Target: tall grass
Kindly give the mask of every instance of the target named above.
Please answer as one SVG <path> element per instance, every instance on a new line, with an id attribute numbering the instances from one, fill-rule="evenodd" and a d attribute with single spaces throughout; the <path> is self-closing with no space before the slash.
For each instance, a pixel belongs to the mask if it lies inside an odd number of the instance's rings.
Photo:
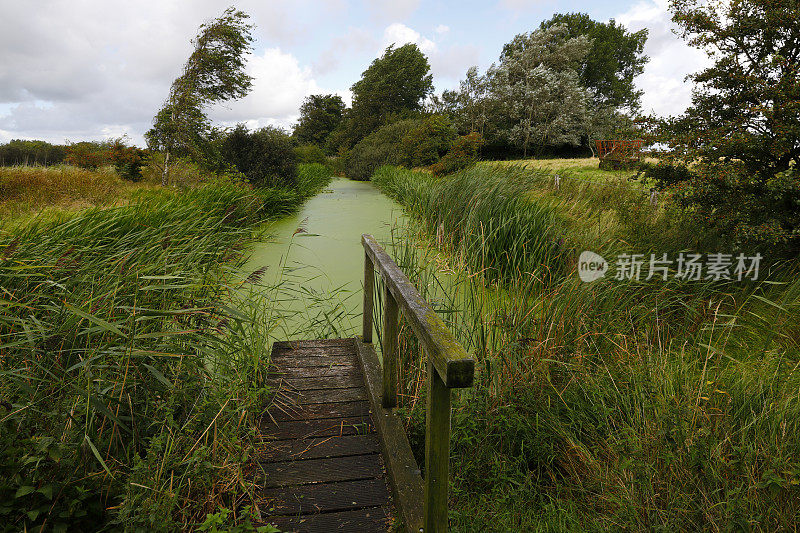
<path id="1" fill-rule="evenodd" d="M 271 396 L 264 379 L 269 359 L 263 332 L 270 327 L 264 288 L 248 290 L 254 279 L 236 282 L 230 273 L 260 222 L 289 212 L 328 181 L 323 175 L 301 172 L 303 186 L 297 190 L 256 190 L 224 180 L 186 191 L 139 191 L 128 205 L 104 209 L 96 208 L 0 230 L 0 503 L 0 531 L 121 529 L 166 530 L 190 528 L 220 506 L 237 509 L 254 498 L 254 488 L 243 484 L 241 473 L 254 437 L 253 421 Z"/>
<path id="2" fill-rule="evenodd" d="M 127 193 L 138 186 L 120 179 L 111 167 L 105 167 L 97 171 L 91 171 L 65 165 L 59 165 L 51 167 L 28 166 L 8 167 L 0 167 L 0 220 L 12 218 L 31 211 L 49 206 L 59 206 L 67 208 L 83 208 L 96 205 L 109 205 L 125 199 Z"/>
<path id="3" fill-rule="evenodd" d="M 421 174 L 383 168 L 373 180 L 420 218 L 422 224 L 390 242 L 391 253 L 479 362 L 475 389 L 461 392 L 453 413 L 451 525 L 457 530 L 632 530 L 695 531 L 792 529 L 800 516 L 800 341 L 800 288 L 796 264 L 781 266 L 765 282 L 748 286 L 670 281 L 632 282 L 605 280 L 588 285 L 577 280 L 574 254 L 584 245 L 600 251 L 668 251 L 688 248 L 692 240 L 708 236 L 687 234 L 662 208 L 636 203 L 638 190 L 608 196 L 605 187 L 552 191 L 552 181 L 533 171 L 526 179 L 519 169 L 486 170 L 478 168 L 438 181 Z M 410 436 L 420 459 L 424 432 L 424 366 L 417 344 L 404 326 L 401 375 Z M 530 227 L 563 233 L 565 253 L 552 255 L 548 239 L 528 238 Z M 592 233 L 577 212 L 607 213 L 603 231 Z M 635 228 L 636 223 L 662 234 L 654 236 Z M 542 264 L 558 275 L 541 276 Z M 564 196 L 584 205 L 575 208 Z M 485 227 L 496 228 L 486 239 Z"/>

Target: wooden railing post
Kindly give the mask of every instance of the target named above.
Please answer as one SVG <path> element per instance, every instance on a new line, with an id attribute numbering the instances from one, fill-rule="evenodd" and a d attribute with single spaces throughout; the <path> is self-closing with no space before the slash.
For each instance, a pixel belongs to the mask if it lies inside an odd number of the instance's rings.
<path id="1" fill-rule="evenodd" d="M 389 288 L 389 284 L 384 282 L 383 337 L 383 380 L 382 403 L 384 408 L 392 408 L 397 406 L 397 391 L 396 378 L 398 354 L 398 326 L 399 320 L 398 305 Z"/>
<path id="2" fill-rule="evenodd" d="M 364 339 L 371 339 L 366 327 L 372 328 L 371 316 L 374 278 L 373 268 L 377 268 L 384 282 L 384 299 L 382 336 L 383 352 L 383 381 L 380 401 L 377 393 L 370 399 L 375 404 L 381 402 L 384 408 L 397 407 L 397 388 L 399 313 L 401 308 L 405 320 L 424 350 L 424 357 L 427 361 L 427 391 L 424 483 L 417 475 L 415 482 L 403 477 L 401 489 L 393 485 L 395 496 L 403 505 L 403 511 L 409 530 L 416 532 L 420 527 L 425 533 L 446 532 L 448 528 L 448 496 L 451 419 L 451 389 L 472 387 L 474 378 L 474 361 L 448 330 L 446 325 L 419 293 L 408 278 L 371 235 L 364 234 L 361 239 L 367 256 L 365 262 Z M 389 417 L 394 415 L 388 410 L 383 415 Z M 407 472 L 407 466 L 401 468 L 398 472 Z M 408 489 L 418 482 L 416 490 Z M 402 423 L 395 420 L 398 429 Z M 407 456 L 412 455 L 409 446 Z M 374 368 L 377 375 L 377 360 Z M 366 317 L 368 307 L 370 318 Z M 391 457 L 391 451 L 384 452 Z"/>
<path id="3" fill-rule="evenodd" d="M 363 326 L 362 331 L 362 338 L 364 343 L 372 343 L 373 321 L 373 305 L 374 299 L 373 295 L 374 289 L 374 264 L 365 250 L 364 257 L 364 286 L 363 315 L 362 322 Z"/>
<path id="4" fill-rule="evenodd" d="M 429 361 L 427 365 L 428 378 L 426 416 L 424 498 L 424 533 L 444 532 L 448 531 L 448 497 L 451 400 L 451 391 L 445 384 L 433 364 Z"/>

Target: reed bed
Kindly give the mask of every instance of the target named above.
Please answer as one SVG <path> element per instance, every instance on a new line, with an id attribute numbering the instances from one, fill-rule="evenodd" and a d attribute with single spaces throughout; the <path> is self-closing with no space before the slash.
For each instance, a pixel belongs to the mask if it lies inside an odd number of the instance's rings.
<path id="1" fill-rule="evenodd" d="M 552 176 L 516 167 L 478 167 L 439 180 L 426 175 L 385 166 L 373 180 L 417 217 L 419 225 L 399 230 L 388 249 L 479 363 L 475 388 L 460 393 L 454 405 L 452 450 L 451 525 L 457 531 L 616 530 L 698 531 L 792 529 L 800 518 L 800 288 L 795 261 L 773 264 L 757 283 L 602 280 L 589 284 L 577 280 L 575 258 L 584 247 L 605 253 L 623 250 L 641 253 L 681 250 L 700 242 L 713 243 L 713 235 L 686 228 L 666 208 L 638 202 L 643 192 L 633 189 L 610 195 L 605 186 L 575 184 L 573 189 L 553 191 Z M 399 382 L 413 447 L 421 461 L 424 435 L 424 365 L 413 336 L 404 326 Z M 581 211 L 605 215 L 602 231 L 590 231 L 594 221 L 576 217 Z"/>
<path id="2" fill-rule="evenodd" d="M 272 395 L 264 380 L 268 364 L 268 332 L 279 318 L 269 313 L 268 291 L 234 272 L 259 223 L 289 213 L 328 182 L 327 172 L 301 168 L 301 184 L 296 190 L 254 189 L 223 179 L 189 191 L 145 190 L 136 192 L 127 205 L 35 219 L 23 225 L 0 227 L 0 522 L 0 531 L 91 531 L 104 529 L 162 531 L 195 528 L 223 506 L 234 523 L 259 514 L 253 488 L 243 482 L 242 472 L 256 434 L 254 419 Z"/>

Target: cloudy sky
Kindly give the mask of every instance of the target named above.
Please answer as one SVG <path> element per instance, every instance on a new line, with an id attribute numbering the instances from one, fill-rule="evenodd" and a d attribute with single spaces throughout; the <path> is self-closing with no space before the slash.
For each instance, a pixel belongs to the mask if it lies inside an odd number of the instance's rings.
<path id="1" fill-rule="evenodd" d="M 691 88 L 683 78 L 706 65 L 705 55 L 690 48 L 671 32 L 666 0 L 610 0 L 602 3 L 586 0 L 292 0 L 246 0 L 232 3 L 251 15 L 257 41 L 247 67 L 255 80 L 251 95 L 210 111 L 211 118 L 222 124 L 245 122 L 251 127 L 270 124 L 289 127 L 296 121 L 298 109 L 305 95 L 338 92 L 349 104 L 349 88 L 388 44 L 414 42 L 429 56 L 437 92 L 455 87 L 469 66 L 477 65 L 483 70 L 496 60 L 503 45 L 518 33 L 530 31 L 557 12 L 585 12 L 598 21 L 613 18 L 633 31 L 648 27 L 650 34 L 645 53 L 652 58 L 637 84 L 644 90 L 643 111 L 664 115 L 680 113 L 689 102 Z M 35 4 L 14 0 L 0 0 L 0 143 L 14 138 L 43 139 L 53 142 L 98 140 L 127 134 L 134 143 L 144 146 L 143 136 L 190 52 L 190 42 L 200 24 L 217 16 L 231 3 L 208 0 L 139 0 L 135 2 L 111 0 L 38 0 Z"/>

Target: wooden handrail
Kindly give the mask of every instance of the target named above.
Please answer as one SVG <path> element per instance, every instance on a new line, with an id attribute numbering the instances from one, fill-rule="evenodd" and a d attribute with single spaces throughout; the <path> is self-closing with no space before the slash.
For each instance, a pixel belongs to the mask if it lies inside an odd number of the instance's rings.
<path id="1" fill-rule="evenodd" d="M 374 272 L 377 267 L 384 281 L 383 316 L 383 372 L 382 403 L 384 408 L 396 408 L 396 377 L 398 361 L 398 340 L 399 310 L 402 312 L 422 346 L 427 357 L 428 384 L 427 389 L 426 420 L 423 532 L 447 532 L 448 522 L 447 502 L 448 496 L 451 389 L 471 387 L 474 379 L 474 361 L 452 335 L 442 320 L 422 297 L 404 273 L 371 235 L 364 234 L 361 239 L 365 252 L 364 286 L 363 341 L 371 344 L 373 325 L 372 319 L 374 280 Z"/>

